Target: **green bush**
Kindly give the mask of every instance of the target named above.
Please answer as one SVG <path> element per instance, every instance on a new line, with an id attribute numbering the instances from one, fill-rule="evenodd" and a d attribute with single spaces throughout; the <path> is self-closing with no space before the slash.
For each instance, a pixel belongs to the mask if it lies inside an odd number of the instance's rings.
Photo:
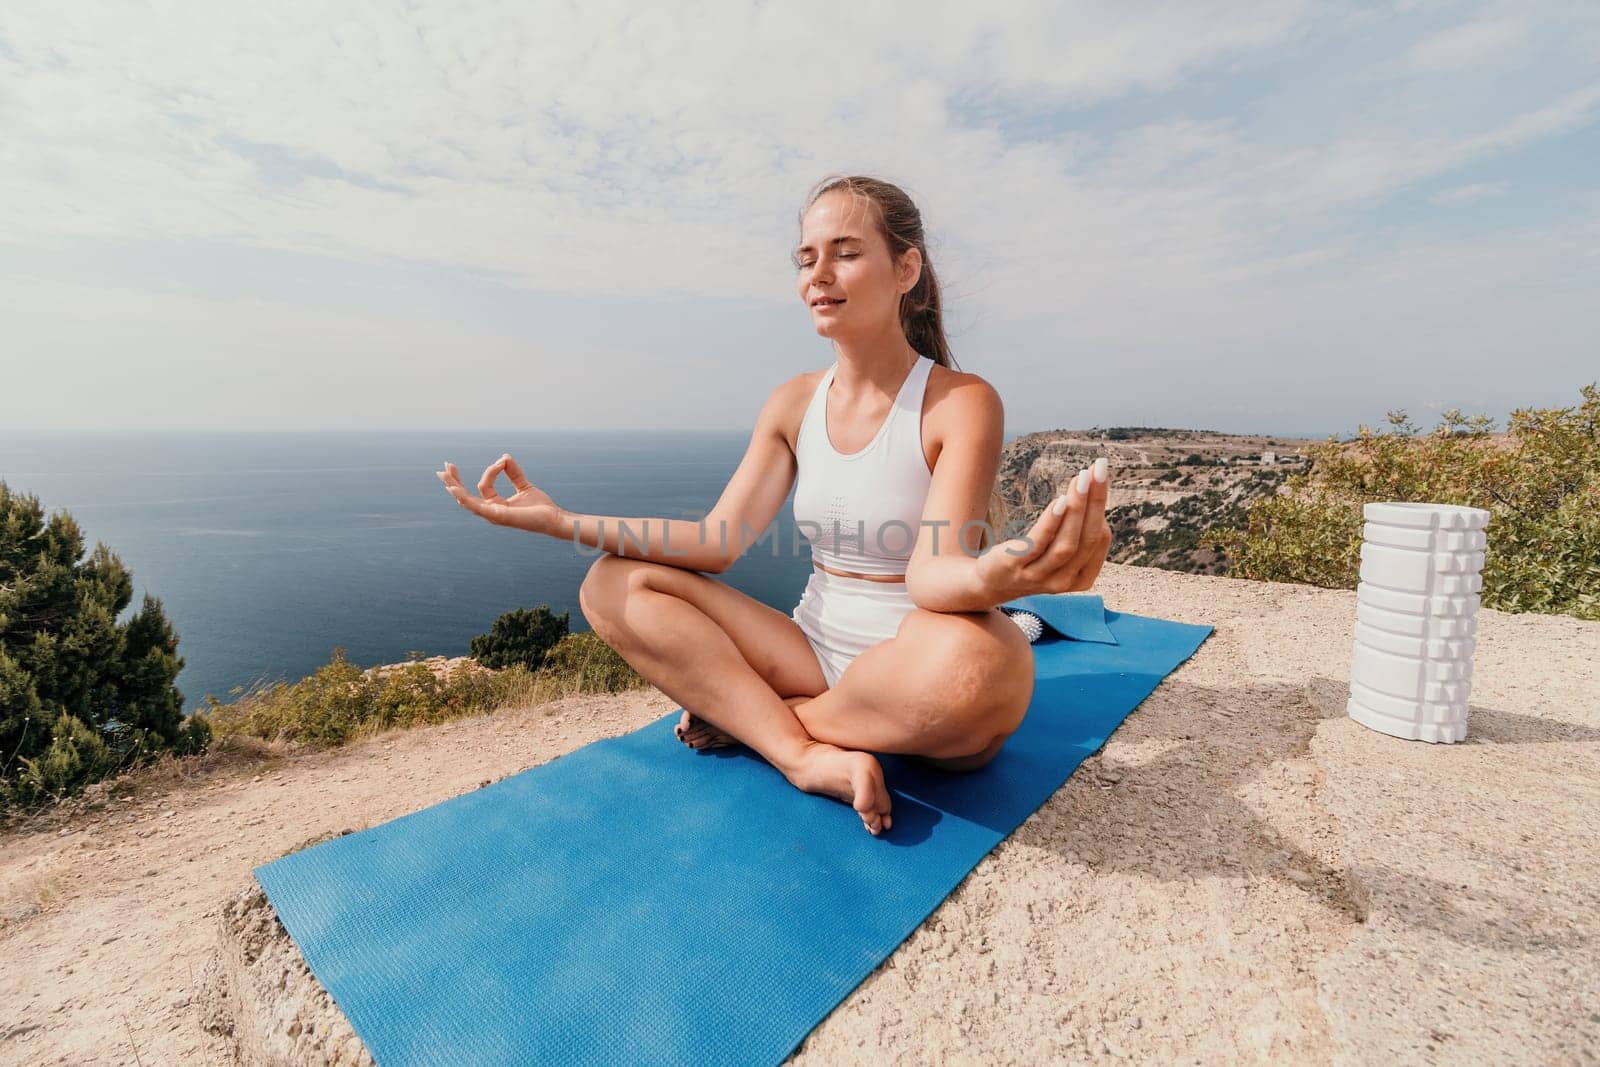
<path id="1" fill-rule="evenodd" d="M 177 654 L 178 640 L 157 598 L 146 594 L 138 611 L 124 624 L 115 619 L 132 602 L 134 580 L 118 556 L 100 542 L 85 560 L 82 530 L 69 514 L 59 509 L 47 522 L 37 496 L 14 493 L 0 481 L 0 810 L 66 796 L 123 768 L 152 761 L 164 752 L 185 754 L 203 751 L 209 739 L 206 723 L 182 714 L 183 695 L 173 684 L 184 662 Z"/>
<path id="2" fill-rule="evenodd" d="M 343 647 L 336 647 L 329 662 L 294 684 L 279 682 L 246 693 L 229 705 L 208 694 L 204 716 L 216 737 L 241 735 L 313 746 L 333 746 L 389 728 L 421 725 L 493 710 L 506 702 L 507 695 L 527 685 L 528 672 L 520 666 L 498 672 L 481 669 L 462 661 L 442 679 L 424 663 L 413 662 L 370 673 L 348 662 Z"/>
<path id="3" fill-rule="evenodd" d="M 574 690 L 614 692 L 640 687 L 649 683 L 593 631 L 567 634 L 547 655 L 542 670 L 546 673 L 562 679 Z"/>
<path id="4" fill-rule="evenodd" d="M 540 668 L 548 652 L 569 632 L 569 611 L 556 617 L 546 604 L 532 609 L 519 609 L 500 615 L 494 622 L 489 633 L 471 638 L 470 647 L 472 657 L 485 666 L 496 669 L 517 665 L 532 669 Z"/>
<path id="5" fill-rule="evenodd" d="M 388 729 L 430 724 L 507 707 L 531 705 L 584 692 L 615 692 L 649 684 L 592 632 L 565 635 L 547 655 L 544 667 L 532 672 L 520 664 L 491 670 L 469 659 L 456 664 L 445 676 L 438 675 L 424 662 L 411 662 L 365 671 L 347 661 L 343 647 L 336 647 L 329 662 L 294 684 L 280 682 L 251 691 L 228 705 L 208 694 L 206 709 L 199 714 L 218 738 L 243 736 L 315 747 L 335 746 Z"/>
<path id="6" fill-rule="evenodd" d="M 84 786 L 107 776 L 117 768 L 117 762 L 106 742 L 80 720 L 62 711 L 51 726 L 49 747 L 37 759 L 24 759 L 22 771 L 14 777 L 8 788 L 10 802 L 19 807 L 31 806 L 80 791 Z"/>
<path id="7" fill-rule="evenodd" d="M 1485 508 L 1491 512 L 1480 596 L 1483 606 L 1501 610 L 1565 614 L 1584 619 L 1600 619 L 1600 391 L 1593 382 L 1581 389 L 1582 403 L 1576 408 L 1514 410 L 1505 440 L 1492 438 L 1494 420 L 1480 414 L 1467 419 L 1452 408 L 1430 434 L 1421 437 L 1402 411 L 1387 413 L 1393 432 L 1375 433 L 1361 425 L 1357 439 L 1343 443 L 1334 438 L 1310 448 L 1311 467 L 1285 481 L 1288 493 L 1254 502 L 1244 528 L 1213 529 L 1206 538 L 1230 558 L 1230 574 L 1237 577 L 1353 589 L 1358 582 L 1365 503 L 1380 501 L 1436 502 Z"/>

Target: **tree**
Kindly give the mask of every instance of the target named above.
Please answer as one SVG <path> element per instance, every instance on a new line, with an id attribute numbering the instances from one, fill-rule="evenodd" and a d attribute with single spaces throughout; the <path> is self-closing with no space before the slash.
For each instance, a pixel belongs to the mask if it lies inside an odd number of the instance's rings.
<path id="1" fill-rule="evenodd" d="M 1230 557 L 1230 575 L 1353 589 L 1359 580 L 1364 503 L 1389 500 L 1461 504 L 1491 511 L 1480 596 L 1484 608 L 1564 614 L 1600 620 L 1600 391 L 1595 382 L 1581 388 L 1582 402 L 1577 408 L 1516 409 L 1504 439 L 1492 437 L 1494 421 L 1481 414 L 1466 418 L 1456 409 L 1447 410 L 1432 433 L 1420 437 L 1403 410 L 1387 413 L 1393 432 L 1375 433 L 1361 425 L 1357 440 L 1311 445 L 1311 467 L 1285 481 L 1286 494 L 1257 501 L 1248 513 L 1247 528 L 1214 530 L 1207 537 Z"/>
<path id="2" fill-rule="evenodd" d="M 484 666 L 497 669 L 520 664 L 534 671 L 542 665 L 547 654 L 569 632 L 569 611 L 556 617 L 546 604 L 532 609 L 519 609 L 503 614 L 495 620 L 489 633 L 476 636 L 470 642 L 471 655 Z"/>
<path id="3" fill-rule="evenodd" d="M 132 601 L 133 578 L 118 556 L 100 542 L 85 560 L 82 530 L 68 513 L 59 510 L 46 522 L 37 496 L 16 493 L 0 481 L 0 805 L 25 804 L 73 793 L 95 780 L 168 751 L 182 755 L 203 750 L 210 736 L 205 721 L 184 717 L 182 693 L 172 685 L 184 662 L 177 654 L 178 639 L 156 598 L 146 593 L 140 609 L 124 624 L 115 620 Z"/>

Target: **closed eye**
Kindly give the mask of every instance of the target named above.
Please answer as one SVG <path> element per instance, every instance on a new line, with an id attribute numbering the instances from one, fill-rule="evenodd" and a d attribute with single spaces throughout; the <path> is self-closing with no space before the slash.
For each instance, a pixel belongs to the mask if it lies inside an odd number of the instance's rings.
<path id="1" fill-rule="evenodd" d="M 838 258 L 855 258 L 859 257 L 860 253 L 843 253 L 838 256 Z M 805 262 L 797 264 L 797 269 L 804 269 L 812 265 L 811 263 Z"/>

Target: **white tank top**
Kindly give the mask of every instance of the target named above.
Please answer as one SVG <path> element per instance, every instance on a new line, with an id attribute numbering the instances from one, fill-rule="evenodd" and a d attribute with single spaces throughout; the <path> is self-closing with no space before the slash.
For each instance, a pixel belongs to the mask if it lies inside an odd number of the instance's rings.
<path id="1" fill-rule="evenodd" d="M 811 542 L 812 560 L 834 569 L 874 575 L 904 575 L 917 538 L 931 478 L 921 442 L 921 412 L 927 383 L 934 361 L 919 355 L 874 438 L 862 450 L 846 455 L 835 450 L 827 435 L 826 402 L 838 363 L 828 369 L 814 392 L 799 429 L 796 443 L 797 477 L 793 509 L 799 533 Z"/>

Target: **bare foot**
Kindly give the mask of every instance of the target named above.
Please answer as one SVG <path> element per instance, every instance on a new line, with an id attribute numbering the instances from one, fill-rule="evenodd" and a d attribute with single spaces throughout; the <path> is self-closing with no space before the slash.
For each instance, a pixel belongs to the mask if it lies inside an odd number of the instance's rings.
<path id="1" fill-rule="evenodd" d="M 689 747 L 696 749 L 707 749 L 725 747 L 741 743 L 738 739 L 700 718 L 685 710 L 674 730 L 675 735 Z M 814 698 L 809 696 L 783 697 L 786 704 L 793 708 Z"/>
<path id="2" fill-rule="evenodd" d="M 869 832 L 876 836 L 892 826 L 890 799 L 880 764 L 871 753 L 845 749 L 820 742 L 812 742 L 792 771 L 786 775 L 792 784 L 804 791 L 828 795 L 852 804 Z"/>
<path id="3" fill-rule="evenodd" d="M 735 738 L 685 710 L 674 731 L 678 738 L 689 747 L 696 749 L 707 749 L 725 747 L 740 743 Z"/>

